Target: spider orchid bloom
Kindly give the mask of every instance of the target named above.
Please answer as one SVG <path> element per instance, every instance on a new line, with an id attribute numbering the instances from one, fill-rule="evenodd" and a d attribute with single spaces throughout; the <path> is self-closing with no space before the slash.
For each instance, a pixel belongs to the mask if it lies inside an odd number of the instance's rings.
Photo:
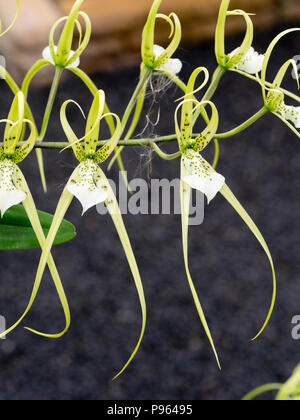
<path id="1" fill-rule="evenodd" d="M 51 64 L 52 64 L 59 68 L 75 68 L 79 66 L 80 62 L 80 56 L 87 46 L 91 36 L 91 23 L 87 14 L 79 10 L 84 0 L 77 0 L 73 6 L 69 16 L 61 18 L 54 24 L 50 32 L 49 41 L 49 46 L 44 49 L 43 54 L 44 60 Z M 57 28 L 64 20 L 66 22 L 57 46 L 54 43 L 54 36 Z M 74 38 L 74 32 L 76 26 L 80 34 L 78 48 L 74 51 L 72 50 L 72 46 Z M 82 37 L 83 30 L 81 24 L 78 19 L 80 15 L 83 19 L 85 24 L 85 35 Z"/>
<path id="2" fill-rule="evenodd" d="M 238 70 L 249 74 L 256 74 L 261 72 L 263 63 L 265 56 L 255 51 L 253 47 L 251 47 L 244 57 L 234 68 Z M 238 49 L 236 49 L 230 54 L 230 58 L 231 57 L 238 53 Z"/>
<path id="3" fill-rule="evenodd" d="M 300 114 L 299 116 L 300 107 L 289 106 L 285 104 L 285 96 L 289 97 L 300 104 L 300 97 L 282 88 L 282 83 L 285 76 L 291 66 L 296 76 L 298 90 L 300 87 L 298 69 L 296 61 L 292 59 L 285 62 L 279 70 L 272 84 L 266 81 L 266 75 L 270 58 L 273 51 L 278 42 L 286 35 L 296 31 L 300 31 L 300 28 L 294 28 L 289 30 L 288 30 L 281 33 L 272 41 L 266 53 L 262 68 L 261 77 L 260 79 L 257 73 L 256 78 L 262 88 L 262 92 L 266 111 L 272 112 L 275 115 L 282 121 L 300 138 L 300 134 L 297 128 L 300 128 Z"/>
<path id="4" fill-rule="evenodd" d="M 158 12 L 162 0 L 154 0 L 153 4 L 143 31 L 142 44 L 142 59 L 145 67 L 150 70 L 169 72 L 174 75 L 180 73 L 182 66 L 181 60 L 172 59 L 173 54 L 175 53 L 180 43 L 182 35 L 181 23 L 178 17 L 175 13 L 171 13 L 169 16 L 159 13 Z M 166 49 L 164 49 L 154 44 L 156 19 L 162 19 L 169 23 L 171 29 L 170 38 L 172 38 L 170 43 Z"/>
<path id="5" fill-rule="evenodd" d="M 219 123 L 219 117 L 217 109 L 213 103 L 209 101 L 198 102 L 194 97 L 194 94 L 203 88 L 207 83 L 209 77 L 207 69 L 201 68 L 197 68 L 192 74 L 188 83 L 184 99 L 178 106 L 175 113 L 175 125 L 181 157 L 181 197 L 182 219 L 182 233 L 184 260 L 188 280 L 199 316 L 213 350 L 219 367 L 220 363 L 211 334 L 190 273 L 188 258 L 188 236 L 189 214 L 191 195 L 191 188 L 196 189 L 205 194 L 209 203 L 220 192 L 243 220 L 261 245 L 267 256 L 271 267 L 273 279 L 273 292 L 271 304 L 266 320 L 262 328 L 254 340 L 261 335 L 268 323 L 272 314 L 274 308 L 276 297 L 276 276 L 273 261 L 268 247 L 258 228 L 245 210 L 225 183 L 225 179 L 222 175 L 217 173 L 209 163 L 205 160 L 201 154 L 204 149 L 208 146 L 213 139 L 217 131 Z M 207 125 L 200 135 L 193 137 L 193 126 L 201 114 Z M 203 71 L 205 75 L 205 79 L 202 85 L 198 89 L 194 89 L 195 83 L 198 76 Z M 178 114 L 180 109 L 182 109 L 181 126 L 178 121 Z M 210 119 L 205 109 L 208 105 L 211 109 L 211 117 Z M 201 113 L 197 112 L 200 107 Z M 158 147 L 153 148 L 157 151 Z"/>
<path id="6" fill-rule="evenodd" d="M 221 68 L 225 70 L 229 70 L 234 68 L 242 64 L 248 54 L 248 60 L 251 56 L 251 62 L 255 61 L 253 59 L 253 55 L 249 56 L 253 40 L 254 32 L 253 22 L 252 21 L 249 14 L 241 10 L 228 11 L 230 0 L 223 0 L 220 7 L 218 21 L 216 30 L 216 34 L 215 51 L 218 64 Z M 247 24 L 246 33 L 243 42 L 239 48 L 229 55 L 225 51 L 225 33 L 226 21 L 228 16 L 242 16 Z"/>
<path id="7" fill-rule="evenodd" d="M 4 36 L 15 24 L 18 18 L 20 9 L 20 0 L 16 0 L 17 8 L 16 13 L 10 25 L 3 31 L 2 30 L 2 23 L 0 19 L 0 37 Z"/>
<path id="8" fill-rule="evenodd" d="M 20 92 L 16 94 L 7 119 L 0 122 L 6 122 L 6 126 L 4 134 L 4 148 L 0 147 L 0 203 L 1 215 L 3 216 L 8 209 L 17 204 L 22 203 L 41 247 L 45 245 L 45 237 L 31 193 L 24 177 L 17 164 L 25 159 L 32 150 L 38 137 L 38 133 L 35 126 L 32 121 L 24 118 L 25 104 L 24 94 Z M 68 305 L 58 272 L 51 254 L 47 257 L 47 263 L 64 310 L 67 327 L 70 321 L 70 313 Z M 21 318 L 10 328 L 0 334 L 0 338 L 3 338 L 17 327 L 28 313 L 36 297 L 40 283 L 35 283 L 33 289 L 29 304 Z M 27 123 L 31 131 L 27 140 L 18 145 L 18 144 Z M 61 336 L 59 335 L 44 335 L 50 338 Z"/>
<path id="9" fill-rule="evenodd" d="M 78 138 L 70 126 L 66 116 L 66 107 L 74 101 L 67 101 L 62 105 L 61 112 L 61 123 L 75 155 L 80 163 L 71 176 L 65 188 L 59 201 L 53 221 L 42 254 L 36 277 L 37 282 L 41 281 L 50 252 L 55 238 L 62 221 L 74 197 L 78 198 L 83 208 L 83 213 L 100 202 L 105 202 L 117 230 L 133 275 L 138 292 L 142 311 L 142 328 L 138 343 L 128 361 L 123 368 L 115 377 L 115 379 L 124 372 L 136 354 L 140 346 L 145 331 L 146 323 L 146 305 L 142 282 L 134 255 L 126 230 L 116 198 L 108 180 L 99 165 L 106 161 L 113 152 L 119 141 L 122 129 L 121 123 L 117 115 L 109 114 L 116 119 L 116 128 L 114 134 L 108 142 L 97 151 L 98 139 L 100 128 L 100 122 L 108 116 L 103 113 L 105 105 L 105 94 L 101 89 L 95 96 L 87 121 L 85 136 L 81 139 Z M 84 140 L 84 147 L 81 145 Z M 33 332 L 42 335 L 36 331 Z"/>

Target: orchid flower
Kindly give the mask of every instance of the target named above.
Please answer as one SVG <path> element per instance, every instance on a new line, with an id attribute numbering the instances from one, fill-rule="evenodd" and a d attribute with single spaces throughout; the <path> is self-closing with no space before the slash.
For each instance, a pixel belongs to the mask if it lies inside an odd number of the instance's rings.
<path id="1" fill-rule="evenodd" d="M 274 114 L 282 121 L 300 138 L 300 132 L 296 129 L 300 127 L 300 122 L 299 113 L 300 107 L 286 105 L 285 100 L 286 96 L 299 103 L 300 101 L 300 97 L 291 93 L 291 92 L 284 90 L 281 85 L 286 74 L 290 67 L 292 67 L 296 77 L 298 88 L 300 89 L 298 69 L 296 61 L 292 59 L 285 62 L 279 70 L 272 84 L 266 82 L 266 77 L 269 61 L 273 51 L 279 41 L 285 36 L 296 31 L 300 31 L 300 28 L 294 28 L 282 32 L 273 40 L 268 49 L 265 56 L 262 67 L 261 77 L 260 79 L 257 73 L 256 77 L 262 88 L 263 97 L 266 109 Z"/>
<path id="2" fill-rule="evenodd" d="M 251 19 L 249 14 L 241 10 L 228 11 L 230 0 L 223 0 L 220 7 L 215 39 L 215 50 L 217 61 L 220 67 L 226 70 L 231 69 L 241 64 L 247 55 L 250 51 L 252 45 L 254 32 L 253 23 Z M 228 16 L 242 16 L 247 24 L 246 33 L 243 42 L 239 48 L 229 55 L 226 54 L 225 49 L 225 39 L 226 21 Z M 254 59 L 252 57 L 251 61 Z"/>
<path id="3" fill-rule="evenodd" d="M 114 133 L 110 140 L 102 147 L 97 152 L 98 139 L 100 128 L 100 122 L 108 116 L 103 113 L 105 105 L 105 94 L 101 89 L 95 96 L 87 121 L 85 137 L 79 139 L 71 128 L 67 119 L 66 112 L 67 106 L 75 101 L 67 101 L 62 105 L 61 112 L 61 121 L 63 128 L 73 150 L 75 156 L 78 160 L 79 164 L 68 181 L 59 201 L 52 224 L 42 254 L 36 277 L 36 282 L 40 282 L 42 278 L 51 249 L 58 230 L 65 215 L 74 197 L 78 199 L 82 205 L 83 209 L 83 214 L 89 209 L 98 204 L 105 202 L 117 230 L 133 275 L 138 292 L 143 316 L 141 333 L 137 345 L 128 361 L 120 372 L 116 375 L 115 380 L 126 369 L 136 354 L 140 346 L 145 331 L 146 321 L 146 306 L 142 282 L 133 252 L 126 230 L 116 198 L 108 180 L 99 165 L 107 160 L 114 150 L 120 139 L 121 128 L 121 124 L 117 115 L 111 114 L 116 120 L 116 128 Z M 37 334 L 44 335 L 36 331 L 30 330 Z M 83 140 L 85 144 L 84 148 L 81 144 Z"/>
<path id="4" fill-rule="evenodd" d="M 47 130 L 49 120 L 61 77 L 64 69 L 73 70 L 79 70 L 80 60 L 80 56 L 86 48 L 90 40 L 91 34 L 91 22 L 87 14 L 80 10 L 82 4 L 84 0 L 76 0 L 70 12 L 69 16 L 63 17 L 56 21 L 51 29 L 49 37 L 49 45 L 42 52 L 43 59 L 38 60 L 27 73 L 22 85 L 22 90 L 27 100 L 28 91 L 31 81 L 40 70 L 50 65 L 55 67 L 55 73 L 52 84 L 47 105 L 45 112 L 42 127 L 39 136 L 39 141 L 43 141 Z M 36 152 L 39 169 L 44 192 L 47 192 L 46 175 L 45 177 L 43 154 L 41 149 L 37 149 Z M 63 21 L 65 24 L 59 39 L 58 45 L 55 45 L 54 40 L 55 34 L 58 27 Z M 73 52 L 72 47 L 74 39 L 74 33 L 76 26 L 79 33 L 79 40 L 77 49 Z M 82 25 L 79 20 L 79 16 L 83 18 L 85 26 L 85 31 L 84 36 Z M 79 71 L 79 76 L 82 74 Z"/>
<path id="5" fill-rule="evenodd" d="M 171 73 L 176 72 L 176 75 L 180 71 L 182 66 L 180 60 L 171 61 L 173 55 L 176 51 L 180 43 L 182 35 L 181 24 L 179 18 L 175 13 L 171 13 L 169 16 L 159 13 L 158 12 L 162 0 L 154 0 L 143 32 L 142 47 L 142 57 L 144 66 L 149 70 L 164 71 L 172 70 Z M 169 23 L 171 30 L 170 37 L 172 39 L 169 45 L 165 50 L 154 44 L 156 19 L 162 19 Z"/>
<path id="6" fill-rule="evenodd" d="M 205 101 L 199 102 L 194 98 L 194 94 L 203 88 L 207 83 L 209 76 L 207 69 L 201 67 L 195 70 L 192 74 L 188 83 L 185 96 L 182 101 L 178 106 L 175 113 L 175 121 L 176 133 L 179 145 L 181 160 L 181 197 L 182 219 L 182 234 L 184 259 L 187 276 L 197 310 L 202 323 L 213 350 L 219 367 L 220 363 L 210 330 L 196 291 L 190 272 L 188 260 L 188 232 L 189 212 L 191 196 L 191 189 L 195 189 L 200 191 L 206 196 L 209 204 L 220 191 L 223 196 L 241 217 L 261 245 L 267 256 L 271 267 L 273 279 L 273 293 L 270 308 L 265 322 L 262 328 L 254 340 L 261 335 L 268 323 L 272 314 L 274 308 L 276 297 L 276 278 L 274 266 L 271 254 L 267 245 L 259 230 L 253 221 L 226 184 L 224 176 L 216 172 L 213 168 L 204 158 L 201 154 L 204 149 L 210 144 L 217 132 L 219 121 L 219 115 L 216 106 L 210 101 Z M 193 127 L 195 122 L 195 115 L 202 115 L 207 125 L 200 135 L 193 136 Z M 177 158 L 179 154 L 167 155 L 160 150 L 157 145 L 153 144 L 153 148 L 162 158 L 171 160 Z M 198 76 L 204 72 L 205 79 L 199 88 L 195 89 L 195 83 Z M 208 105 L 211 109 L 211 117 L 210 119 L 205 109 Z M 182 110 L 181 125 L 178 121 L 178 114 L 181 108 Z"/>
<path id="7" fill-rule="evenodd" d="M 91 23 L 87 14 L 80 10 L 82 4 L 84 0 L 77 0 L 73 6 L 69 16 L 61 18 L 55 23 L 50 32 L 49 41 L 49 45 L 43 52 L 43 58 L 50 63 L 60 68 L 65 68 L 78 67 L 80 63 L 80 56 L 87 46 L 89 42 L 91 34 Z M 64 20 L 66 22 L 57 46 L 54 43 L 54 36 L 57 28 Z M 76 25 L 80 35 L 78 48 L 73 52 L 72 47 L 74 36 L 74 32 Z M 82 38 L 82 26 L 78 19 L 80 15 L 83 19 L 85 24 L 85 33 Z"/>
<path id="8" fill-rule="evenodd" d="M 2 23 L 0 19 L 0 37 L 4 36 L 15 24 L 18 18 L 20 10 L 20 0 L 16 0 L 17 8 L 16 13 L 10 25 L 3 31 L 2 30 Z"/>
<path id="9" fill-rule="evenodd" d="M 31 193 L 24 177 L 20 169 L 17 164 L 25 159 L 32 150 L 37 140 L 37 131 L 32 121 L 24 118 L 25 106 L 25 99 L 23 93 L 18 92 L 15 96 L 7 119 L 0 122 L 6 122 L 6 126 L 4 134 L 4 148 L 0 147 L 0 208 L 2 217 L 9 208 L 17 204 L 22 203 L 41 247 L 45 246 L 45 237 Z M 67 329 L 70 321 L 70 313 L 68 303 L 52 256 L 49 254 L 47 258 L 47 262 L 65 314 Z M 29 304 L 21 318 L 10 328 L 0 334 L 0 338 L 4 337 L 17 327 L 29 311 L 34 301 L 41 283 L 35 283 L 33 289 Z M 26 124 L 30 127 L 30 133 L 28 139 L 18 146 L 19 141 Z M 61 336 L 59 335 L 48 335 L 49 338 Z"/>
<path id="10" fill-rule="evenodd" d="M 152 72 L 155 71 L 164 73 L 171 78 L 176 76 L 182 69 L 182 62 L 178 59 L 171 58 L 178 48 L 181 41 L 182 33 L 180 20 L 176 14 L 172 13 L 168 16 L 164 14 L 158 13 L 162 0 L 154 0 L 145 25 L 143 30 L 141 54 L 142 54 L 142 60 L 140 76 L 140 82 L 133 96 L 132 101 L 126 111 L 122 120 L 123 132 L 133 109 L 135 109 L 130 126 L 125 138 L 126 141 L 132 136 L 137 126 L 144 104 L 147 89 L 147 85 Z M 171 40 L 167 49 L 155 44 L 155 28 L 157 19 L 164 19 L 170 26 L 171 30 L 170 35 Z M 123 173 L 124 167 L 121 158 L 123 147 L 118 147 L 115 154 L 108 167 L 109 171 L 117 160 L 120 168 Z M 130 190 L 126 179 L 124 180 Z"/>

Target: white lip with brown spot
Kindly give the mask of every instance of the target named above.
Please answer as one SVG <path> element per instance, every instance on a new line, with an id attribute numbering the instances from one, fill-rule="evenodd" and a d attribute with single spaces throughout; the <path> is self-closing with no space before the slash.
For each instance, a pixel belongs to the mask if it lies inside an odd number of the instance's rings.
<path id="1" fill-rule="evenodd" d="M 187 171 L 187 175 L 182 180 L 192 188 L 200 191 L 207 196 L 208 202 L 209 204 L 225 184 L 225 178 L 214 170 L 202 157 L 199 153 L 192 150 L 189 150 L 183 157 L 183 163 Z"/>
<path id="2" fill-rule="evenodd" d="M 82 205 L 83 209 L 83 214 L 88 210 L 93 207 L 107 200 L 108 195 L 105 189 L 101 189 L 97 187 L 95 181 L 98 175 L 97 171 L 98 167 L 93 161 L 88 160 L 88 161 L 83 162 L 79 165 L 77 175 L 75 180 L 75 178 L 70 181 L 67 187 L 68 191 L 72 194 L 79 200 Z"/>
<path id="3" fill-rule="evenodd" d="M 162 71 L 164 71 L 171 74 L 175 76 L 181 72 L 182 68 L 182 63 L 179 59 L 175 59 L 171 58 L 164 63 L 159 67 L 155 70 Z M 154 45 L 153 51 L 155 55 L 156 60 L 165 52 L 164 48 L 158 45 Z"/>
<path id="4" fill-rule="evenodd" d="M 4 160 L 6 161 L 0 162 L 0 205 L 1 217 L 3 217 L 7 210 L 13 206 L 19 204 L 25 200 L 27 196 L 25 192 L 17 189 L 13 182 L 14 178 L 16 165 L 12 162 L 8 160 Z"/>
<path id="5" fill-rule="evenodd" d="M 291 121 L 295 126 L 296 128 L 300 128 L 300 107 L 289 106 L 284 104 L 283 105 L 280 110 L 280 114 L 282 115 L 284 119 Z"/>
<path id="6" fill-rule="evenodd" d="M 238 70 L 242 71 L 249 74 L 255 74 L 261 72 L 265 55 L 259 54 L 259 53 L 255 51 L 253 47 L 252 46 L 244 57 L 235 68 Z M 230 55 L 230 57 L 232 57 L 237 53 L 239 49 L 235 49 Z"/>

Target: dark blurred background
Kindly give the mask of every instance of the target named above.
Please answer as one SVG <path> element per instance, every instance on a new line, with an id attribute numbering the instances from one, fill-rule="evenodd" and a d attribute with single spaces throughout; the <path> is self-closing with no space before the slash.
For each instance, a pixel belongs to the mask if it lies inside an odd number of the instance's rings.
<path id="1" fill-rule="evenodd" d="M 244 133 L 222 142 L 219 172 L 226 176 L 228 184 L 259 226 L 272 251 L 278 276 L 278 299 L 273 317 L 263 336 L 253 344 L 249 341 L 258 331 L 266 315 L 272 291 L 272 279 L 267 260 L 259 245 L 229 205 L 219 195 L 207 209 L 205 224 L 190 229 L 190 266 L 220 357 L 223 369 L 219 372 L 199 320 L 187 283 L 182 257 L 180 216 L 128 216 L 124 217 L 140 268 L 148 304 L 148 324 L 141 350 L 125 374 L 115 382 L 110 381 L 128 358 L 135 345 L 140 329 L 141 316 L 136 290 L 118 238 L 109 216 L 99 216 L 93 208 L 82 218 L 80 204 L 75 201 L 66 217 L 76 225 L 79 236 L 71 243 L 54 248 L 54 254 L 70 303 L 73 321 L 70 331 L 60 340 L 52 341 L 31 335 L 20 327 L 0 344 L 0 400 L 151 399 L 238 400 L 251 389 L 267 382 L 281 382 L 286 380 L 300 359 L 300 343 L 291 338 L 292 316 L 300 314 L 300 218 L 300 183 L 298 175 L 300 164 L 300 142 L 275 116 L 269 115 Z M 40 253 L 36 251 L 1 252 L 1 315 L 5 316 L 10 326 L 23 311 L 29 298 Z M 215 98 L 221 116 L 220 131 L 231 129 L 253 115 L 262 105 L 261 91 L 256 84 L 229 72 L 222 81 Z M 21 166 L 32 190 L 38 209 L 53 212 L 63 187 L 76 163 L 71 151 L 44 153 L 49 192 L 46 196 L 42 191 L 34 152 Z M 63 318 L 51 280 L 47 273 L 36 302 L 24 325 L 55 333 L 63 328 Z M 105 91 L 111 111 L 122 114 L 138 79 L 138 66 L 114 72 L 94 74 L 92 79 Z M 46 140 L 65 140 L 59 122 L 59 108 L 66 99 L 73 98 L 88 111 L 92 98 L 81 82 L 72 77 L 60 88 Z M 212 41 L 181 49 L 177 55 L 185 63 L 182 77 L 185 81 L 196 66 L 207 66 L 211 73 L 215 67 Z M 181 94 L 175 86 L 170 86 L 155 96 L 161 111 L 160 125 L 144 134 L 161 135 L 174 132 L 173 118 L 174 102 Z M 124 156 L 130 179 L 137 176 L 147 178 L 149 155 L 145 147 L 125 150 Z M 270 65 L 270 79 L 285 60 L 299 54 L 299 35 L 286 36 L 277 48 Z M 155 157 L 152 162 L 153 178 L 176 178 L 179 174 L 179 162 L 164 162 Z M 47 100 L 48 88 L 31 90 L 30 103 L 39 124 Z M 274 37 L 284 26 L 257 33 L 254 47 L 262 53 Z M 2 80 L 0 101 L 2 118 L 6 117 L 12 97 Z M 75 109 L 70 116 L 71 125 L 80 133 L 85 123 Z M 288 73 L 285 85 L 296 93 L 296 83 Z M 145 127 L 145 116 L 152 102 L 149 96 L 139 129 Z M 237 37 L 228 41 L 228 51 L 232 50 L 241 40 Z M 108 176 L 117 181 L 118 173 L 116 167 Z M 163 147 L 168 151 L 175 151 L 176 144 Z"/>

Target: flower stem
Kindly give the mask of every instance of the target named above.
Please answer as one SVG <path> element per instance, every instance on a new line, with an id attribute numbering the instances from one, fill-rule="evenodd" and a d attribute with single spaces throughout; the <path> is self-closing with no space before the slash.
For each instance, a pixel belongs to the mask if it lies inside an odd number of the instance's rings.
<path id="1" fill-rule="evenodd" d="M 267 108 L 265 106 L 254 115 L 242 124 L 234 129 L 225 133 L 217 134 L 216 134 L 215 138 L 218 139 L 223 139 L 231 137 L 240 133 L 248 128 L 265 115 L 269 112 Z"/>
<path id="2" fill-rule="evenodd" d="M 39 137 L 39 141 L 43 141 L 47 130 L 49 121 L 52 111 L 54 103 L 58 89 L 59 84 L 63 71 L 63 69 L 56 67 L 55 73 L 50 92 L 47 104 L 44 115 L 41 131 Z"/>
<path id="3" fill-rule="evenodd" d="M 204 96 L 201 101 L 207 101 L 211 100 L 215 93 L 218 87 L 222 77 L 225 73 L 227 71 L 219 66 L 218 66 L 214 73 L 211 83 L 206 92 Z"/>
<path id="4" fill-rule="evenodd" d="M 150 138 L 145 138 L 124 140 L 120 140 L 118 146 L 126 147 L 129 146 L 133 147 L 136 146 L 148 146 L 150 147 L 154 144 L 173 142 L 173 141 L 178 140 L 176 134 L 166 136 L 158 137 L 154 139 Z M 263 108 L 245 122 L 239 126 L 232 130 L 225 133 L 217 134 L 215 135 L 215 139 L 223 139 L 231 137 L 238 134 L 246 129 L 252 125 L 258 120 L 264 116 L 268 111 L 264 106 Z M 67 142 L 42 142 L 40 141 L 36 143 L 35 148 L 42 149 L 54 149 L 61 150 L 66 148 L 70 144 Z M 98 146 L 100 147 L 106 144 L 108 140 L 98 141 Z M 193 133 L 193 137 L 197 137 L 201 134 L 197 133 Z M 24 142 L 20 142 L 20 145 L 24 144 Z"/>
<path id="5" fill-rule="evenodd" d="M 141 91 L 144 89 L 149 79 L 152 70 L 146 69 L 142 72 L 139 82 L 125 111 L 124 115 L 122 119 L 122 134 L 123 134 L 131 114 L 135 106 Z"/>

